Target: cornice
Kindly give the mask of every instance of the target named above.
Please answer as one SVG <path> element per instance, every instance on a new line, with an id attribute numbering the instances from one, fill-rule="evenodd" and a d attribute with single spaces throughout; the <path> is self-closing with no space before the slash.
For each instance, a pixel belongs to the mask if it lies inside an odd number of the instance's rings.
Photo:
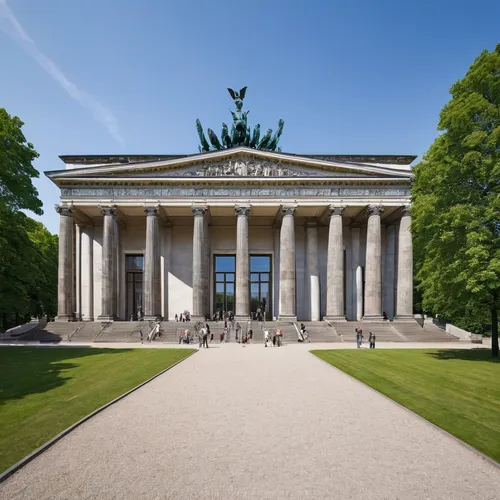
<path id="1" fill-rule="evenodd" d="M 44 174 L 57 184 L 59 179 L 90 175 L 94 176 L 125 173 L 167 171 L 197 165 L 202 165 L 216 161 L 226 160 L 242 157 L 273 161 L 279 164 L 317 168 L 327 171 L 332 171 L 336 169 L 346 172 L 386 175 L 408 179 L 413 177 L 413 173 L 407 169 L 399 169 L 352 162 L 329 161 L 322 159 L 258 150 L 242 147 L 228 150 L 217 151 L 181 158 L 148 162 L 143 162 L 82 168 L 67 170 L 48 171 Z"/>

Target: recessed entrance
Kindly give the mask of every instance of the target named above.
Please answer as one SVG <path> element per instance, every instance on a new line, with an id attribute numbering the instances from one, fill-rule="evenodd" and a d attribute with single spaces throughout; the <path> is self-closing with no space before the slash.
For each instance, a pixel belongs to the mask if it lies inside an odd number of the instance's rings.
<path id="1" fill-rule="evenodd" d="M 138 320 L 140 315 L 142 315 L 144 306 L 143 301 L 143 281 L 144 259 L 144 255 L 126 255 L 125 260 L 126 282 L 126 319 Z"/>
<path id="2" fill-rule="evenodd" d="M 214 313 L 227 311 L 225 313 L 235 312 L 235 283 L 236 261 L 235 255 L 214 255 L 215 290 Z"/>
<path id="3" fill-rule="evenodd" d="M 251 309 L 252 318 L 257 319 L 257 311 L 259 306 L 267 321 L 272 319 L 271 302 L 271 255 L 250 255 L 250 287 Z"/>

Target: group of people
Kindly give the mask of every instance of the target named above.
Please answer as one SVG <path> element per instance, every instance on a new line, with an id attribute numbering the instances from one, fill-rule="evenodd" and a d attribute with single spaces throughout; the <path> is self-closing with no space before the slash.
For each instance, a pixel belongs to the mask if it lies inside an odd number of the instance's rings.
<path id="1" fill-rule="evenodd" d="M 268 329 L 264 330 L 264 341 L 265 347 L 271 346 L 274 347 L 281 347 L 283 344 L 283 334 L 282 330 L 278 328 L 273 331 L 272 335 L 271 336 Z"/>
<path id="2" fill-rule="evenodd" d="M 361 327 L 357 326 L 355 330 L 356 334 L 356 338 L 357 348 L 363 348 L 363 340 L 364 336 Z M 369 332 L 369 337 L 368 341 L 370 350 L 375 348 L 376 336 L 373 332 Z"/>
<path id="3" fill-rule="evenodd" d="M 162 334 L 161 328 L 161 324 L 159 320 L 156 320 L 146 338 L 147 342 L 152 342 L 157 336 L 161 336 Z M 139 329 L 139 333 L 141 342 L 141 344 L 143 344 L 144 336 L 143 332 L 141 327 L 141 329 Z"/>
<path id="4" fill-rule="evenodd" d="M 185 322 L 190 321 L 190 314 L 188 311 L 184 311 L 184 312 L 179 314 L 175 314 L 175 321 L 178 322 Z"/>

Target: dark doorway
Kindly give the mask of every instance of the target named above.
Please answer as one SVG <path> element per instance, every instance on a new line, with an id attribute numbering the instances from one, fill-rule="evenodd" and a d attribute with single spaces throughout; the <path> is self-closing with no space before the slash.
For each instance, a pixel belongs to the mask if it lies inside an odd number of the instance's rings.
<path id="1" fill-rule="evenodd" d="M 250 255 L 250 285 L 251 313 L 253 318 L 257 320 L 257 309 L 260 307 L 265 315 L 266 320 L 272 320 L 271 299 L 271 255 Z"/>
<path id="2" fill-rule="evenodd" d="M 215 255 L 214 260 L 215 288 L 214 313 L 226 311 L 228 313 L 235 312 L 235 282 L 236 260 L 235 255 Z"/>
<path id="3" fill-rule="evenodd" d="M 144 255 L 126 255 L 125 260 L 126 282 L 126 318 L 129 319 L 138 320 L 143 313 L 143 279 L 144 259 Z"/>

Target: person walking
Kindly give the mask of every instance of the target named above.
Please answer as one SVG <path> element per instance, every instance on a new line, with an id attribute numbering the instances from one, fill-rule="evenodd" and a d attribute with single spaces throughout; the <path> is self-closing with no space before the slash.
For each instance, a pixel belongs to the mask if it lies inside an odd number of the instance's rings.
<path id="1" fill-rule="evenodd" d="M 268 345 L 269 337 L 269 332 L 268 330 L 264 330 L 264 335 L 265 347 L 269 346 Z"/>
<path id="2" fill-rule="evenodd" d="M 370 332 L 369 337 L 369 345 L 370 349 L 374 349 L 375 347 L 375 343 L 376 337 L 374 333 Z"/>
<path id="3" fill-rule="evenodd" d="M 178 316 L 176 312 L 175 317 L 175 321 L 178 322 Z"/>
<path id="4" fill-rule="evenodd" d="M 202 327 L 201 331 L 203 336 L 203 346 L 204 348 L 208 348 L 208 333 L 207 329 L 206 324 Z"/>

